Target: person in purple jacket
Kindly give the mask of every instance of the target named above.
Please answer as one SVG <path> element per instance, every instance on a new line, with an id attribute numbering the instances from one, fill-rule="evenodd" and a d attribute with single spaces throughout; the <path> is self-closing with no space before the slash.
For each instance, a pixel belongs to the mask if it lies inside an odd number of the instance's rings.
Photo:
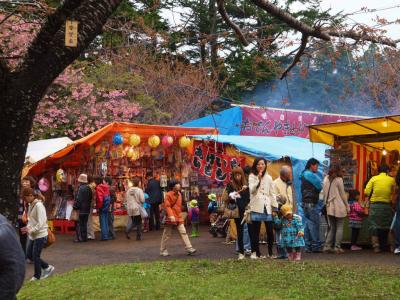
<path id="1" fill-rule="evenodd" d="M 193 199 L 195 200 L 191 200 L 189 204 L 190 206 L 188 214 L 192 225 L 192 232 L 191 237 L 199 237 L 199 224 L 200 220 L 199 209 L 197 200 Z"/>

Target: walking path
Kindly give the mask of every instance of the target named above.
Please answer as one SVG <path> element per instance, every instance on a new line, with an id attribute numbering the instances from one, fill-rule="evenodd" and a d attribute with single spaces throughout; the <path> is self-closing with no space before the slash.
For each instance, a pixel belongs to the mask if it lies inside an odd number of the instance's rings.
<path id="1" fill-rule="evenodd" d="M 149 261 L 171 259 L 217 259 L 238 258 L 233 245 L 224 244 L 225 239 L 221 238 L 213 238 L 207 231 L 208 228 L 204 226 L 200 228 L 201 233 L 199 238 L 191 239 L 194 247 L 198 250 L 195 256 L 190 256 L 186 255 L 182 242 L 177 231 L 174 231 L 169 243 L 168 252 L 172 255 L 166 258 L 159 256 L 159 249 L 162 231 L 156 231 L 144 233 L 142 241 L 135 241 L 135 233 L 131 233 L 131 239 L 127 240 L 122 232 L 118 232 L 116 240 L 103 242 L 98 240 L 85 243 L 72 243 L 73 236 L 67 235 L 56 235 L 57 240 L 55 244 L 42 252 L 42 258 L 56 267 L 55 274 L 60 274 L 82 266 Z M 304 260 L 318 260 L 335 261 L 339 263 L 349 263 L 375 265 L 400 265 L 400 256 L 395 256 L 389 253 L 375 254 L 369 249 L 358 252 L 351 252 L 347 249 L 346 253 L 340 255 L 332 254 L 303 254 Z M 33 265 L 28 263 L 27 267 L 26 278 L 32 277 L 33 271 Z M 261 245 L 261 251 L 265 254 L 267 250 L 265 245 Z"/>

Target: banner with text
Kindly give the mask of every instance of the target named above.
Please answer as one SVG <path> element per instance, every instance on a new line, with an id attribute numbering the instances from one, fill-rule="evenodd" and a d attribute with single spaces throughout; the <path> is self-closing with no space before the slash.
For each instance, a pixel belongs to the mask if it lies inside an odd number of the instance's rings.
<path id="1" fill-rule="evenodd" d="M 289 111 L 274 109 L 269 109 L 242 107 L 242 116 L 241 135 L 248 136 L 273 136 L 277 137 L 290 136 L 296 136 L 304 138 L 308 138 L 309 136 L 308 125 L 345 121 L 359 119 L 355 117 L 304 112 L 298 111 Z"/>

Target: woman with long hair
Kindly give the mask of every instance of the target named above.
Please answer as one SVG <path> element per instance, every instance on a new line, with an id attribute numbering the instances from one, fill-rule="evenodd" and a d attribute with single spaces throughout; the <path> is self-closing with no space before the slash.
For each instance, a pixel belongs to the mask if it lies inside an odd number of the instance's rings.
<path id="1" fill-rule="evenodd" d="M 241 222 L 244 216 L 245 209 L 248 204 L 250 200 L 250 196 L 248 187 L 246 177 L 242 168 L 240 167 L 235 167 L 232 171 L 232 176 L 231 180 L 226 187 L 225 192 L 226 196 L 224 200 L 226 208 L 229 205 L 236 205 L 238 209 L 239 213 L 238 217 L 234 218 L 237 230 L 237 239 L 238 243 L 239 253 L 238 259 L 241 260 L 245 258 L 244 254 L 243 233 L 243 226 L 244 226 Z"/>
<path id="2" fill-rule="evenodd" d="M 344 252 L 341 246 L 343 231 L 344 220 L 350 210 L 346 193 L 344 187 L 342 170 L 339 164 L 331 164 L 328 174 L 324 179 L 323 186 L 323 194 L 327 212 L 329 228 L 323 251 L 326 252 L 334 252 L 339 254 Z"/>
<path id="3" fill-rule="evenodd" d="M 253 163 L 251 174 L 249 176 L 249 183 L 250 201 L 249 205 L 251 214 L 251 219 L 252 223 L 249 226 L 252 252 L 251 259 L 263 258 L 260 252 L 259 245 L 259 238 L 261 222 L 265 222 L 267 234 L 268 256 L 272 258 L 272 250 L 274 238 L 273 235 L 273 211 L 275 214 L 278 209 L 278 205 L 274 191 L 274 184 L 272 178 L 267 172 L 267 161 L 263 158 L 256 158 Z"/>

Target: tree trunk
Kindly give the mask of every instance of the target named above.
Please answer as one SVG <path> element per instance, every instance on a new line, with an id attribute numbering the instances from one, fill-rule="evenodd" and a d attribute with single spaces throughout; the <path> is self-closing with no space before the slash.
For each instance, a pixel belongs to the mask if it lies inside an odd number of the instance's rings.
<path id="1" fill-rule="evenodd" d="M 209 8 L 210 30 L 210 58 L 211 66 L 214 68 L 218 67 L 217 66 L 218 53 L 217 36 L 217 17 L 216 0 L 210 0 L 209 4 Z"/>
<path id="2" fill-rule="evenodd" d="M 0 63 L 0 169 L 0 213 L 5 215 L 10 221 L 15 221 L 17 216 L 18 198 L 18 192 L 20 184 L 20 178 L 33 121 L 37 106 L 48 88 L 56 77 L 81 54 L 101 31 L 103 26 L 109 17 L 115 10 L 122 0 L 64 0 L 62 4 L 54 13 L 50 15 L 30 46 L 18 70 L 10 71 L 4 63 Z M 64 46 L 65 24 L 66 19 L 74 19 L 79 22 L 78 35 L 78 48 L 68 48 Z"/>

